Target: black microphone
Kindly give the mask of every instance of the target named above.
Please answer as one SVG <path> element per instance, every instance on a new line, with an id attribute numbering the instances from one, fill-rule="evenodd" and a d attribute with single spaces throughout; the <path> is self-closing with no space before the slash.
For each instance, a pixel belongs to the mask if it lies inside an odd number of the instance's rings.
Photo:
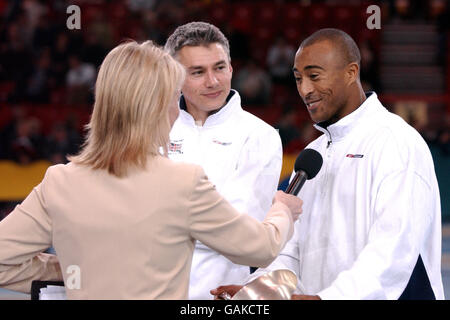
<path id="1" fill-rule="evenodd" d="M 315 177 L 320 170 L 323 163 L 323 159 L 319 152 L 315 150 L 311 149 L 305 149 L 300 152 L 295 162 L 294 169 L 295 173 L 296 172 L 294 177 L 288 186 L 285 192 L 293 195 L 297 195 L 304 184 L 306 180 L 309 180 Z"/>

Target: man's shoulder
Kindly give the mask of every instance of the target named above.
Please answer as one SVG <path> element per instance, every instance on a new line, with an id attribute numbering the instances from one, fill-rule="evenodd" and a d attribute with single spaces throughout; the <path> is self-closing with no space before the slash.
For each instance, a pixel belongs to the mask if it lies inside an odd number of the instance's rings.
<path id="1" fill-rule="evenodd" d="M 265 132 L 273 134 L 278 134 L 276 129 L 271 125 L 255 115 L 247 111 L 242 109 L 242 111 L 239 116 L 242 120 L 242 125 L 246 127 L 251 129 L 251 131 L 260 132 Z"/>
<path id="2" fill-rule="evenodd" d="M 192 163 L 181 161 L 175 161 L 169 158 L 163 157 L 158 157 L 159 165 L 164 168 L 168 171 L 172 173 L 175 173 L 179 175 L 184 176 L 184 174 L 194 174 L 199 170 L 202 168 L 199 165 Z"/>
<path id="3" fill-rule="evenodd" d="M 403 118 L 396 114 L 386 110 L 386 111 L 379 114 L 378 117 L 371 119 L 375 133 L 373 136 L 388 141 L 394 142 L 400 145 L 405 146 L 416 147 L 419 145 L 426 146 L 426 143 L 420 133 L 412 126 L 403 119 Z"/>
<path id="4" fill-rule="evenodd" d="M 376 116 L 371 118 L 371 123 L 367 124 L 366 132 L 363 139 L 372 147 L 374 152 L 378 154 L 379 158 L 375 157 L 378 163 L 385 161 L 389 162 L 389 167 L 394 168 L 396 163 L 402 167 L 408 167 L 415 166 L 417 170 L 421 171 L 420 166 L 425 167 L 432 162 L 431 153 L 426 142 L 419 132 L 402 118 L 394 113 L 385 110 L 384 112 L 380 113 Z"/>

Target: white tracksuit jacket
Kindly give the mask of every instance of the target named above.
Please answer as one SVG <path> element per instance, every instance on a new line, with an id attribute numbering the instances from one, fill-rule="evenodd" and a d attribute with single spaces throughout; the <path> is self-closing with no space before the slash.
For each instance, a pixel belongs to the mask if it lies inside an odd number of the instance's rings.
<path id="1" fill-rule="evenodd" d="M 379 101 L 375 93 L 371 93 L 364 103 L 352 113 L 325 129 L 315 125 L 324 134 L 306 146 L 320 152 L 324 161 L 322 168 L 315 178 L 306 182 L 298 196 L 304 201 L 303 212 L 296 224 L 294 235 L 278 258 L 265 269 L 257 270 L 248 280 L 255 278 L 268 270 L 288 268 L 297 274 L 301 281 L 298 286 L 299 292 L 313 295 L 317 294 L 323 299 L 398 299 L 405 289 L 420 255 L 429 281 L 430 292 L 438 299 L 444 299 L 441 271 L 441 221 L 440 198 L 432 157 L 428 147 L 418 132 L 398 116 L 387 111 Z"/>
<path id="2" fill-rule="evenodd" d="M 181 108 L 179 117 L 172 128 L 170 135 L 169 158 L 178 161 L 183 161 L 197 164 L 202 166 L 208 177 L 216 186 L 217 190 L 239 211 L 248 214 L 262 222 L 271 205 L 273 197 L 277 189 L 282 165 L 282 149 L 281 140 L 277 131 L 272 127 L 260 119 L 242 109 L 240 96 L 237 91 L 232 90 L 227 103 L 220 111 L 208 117 L 202 126 L 197 126 L 192 116 Z M 241 283 L 249 274 L 249 267 L 235 264 L 199 242 L 197 242 L 194 252 L 190 277 L 189 299 L 213 299 L 209 291 L 223 284 Z"/>

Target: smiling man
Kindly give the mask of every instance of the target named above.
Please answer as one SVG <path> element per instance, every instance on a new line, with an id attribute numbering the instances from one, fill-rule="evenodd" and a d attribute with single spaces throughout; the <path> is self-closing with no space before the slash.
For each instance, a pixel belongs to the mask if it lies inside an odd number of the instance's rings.
<path id="1" fill-rule="evenodd" d="M 281 140 L 276 130 L 258 118 L 242 109 L 239 93 L 231 88 L 231 82 L 233 70 L 231 65 L 229 44 L 227 39 L 217 27 L 203 22 L 191 22 L 177 28 L 167 41 L 165 48 L 186 68 L 187 72 L 180 100 L 180 114 L 172 129 L 170 136 L 169 157 L 176 161 L 186 161 L 201 165 L 211 181 L 215 184 L 218 191 L 239 211 L 247 213 L 257 219 L 262 221 L 270 206 L 278 185 L 282 162 L 282 151 Z M 201 243 L 196 243 L 192 264 L 189 292 L 189 299 L 213 299 L 209 291 L 220 284 L 242 282 L 251 273 L 248 267 L 234 264 L 219 253 L 212 250 Z"/>
<path id="2" fill-rule="evenodd" d="M 418 132 L 398 116 L 388 111 L 379 101 L 375 92 L 364 93 L 359 79 L 360 63 L 359 50 L 351 37 L 343 31 L 335 29 L 321 29 L 303 41 L 296 54 L 293 70 L 299 95 L 305 103 L 315 128 L 324 133 L 306 147 L 320 152 L 323 158 L 323 166 L 315 178 L 307 182 L 298 195 L 304 201 L 303 214 L 297 222 L 294 235 L 278 258 L 267 269 L 258 269 L 251 277 L 257 277 L 269 271 L 279 269 L 291 269 L 299 278 L 298 291 L 292 299 L 444 299 L 441 271 L 441 216 L 439 191 L 432 158 L 427 145 Z M 233 295 L 241 286 L 222 286 L 211 292 L 217 296 L 225 291 Z"/>
<path id="3" fill-rule="evenodd" d="M 312 120 L 316 123 L 324 122 L 323 125 L 329 125 L 335 122 L 354 111 L 365 101 L 366 97 L 363 91 L 359 80 L 360 58 L 359 50 L 353 40 L 348 36 L 341 35 L 340 41 L 318 41 L 314 36 L 304 41 L 297 52 L 295 59 L 295 64 L 293 70 L 299 93 L 306 105 Z"/>

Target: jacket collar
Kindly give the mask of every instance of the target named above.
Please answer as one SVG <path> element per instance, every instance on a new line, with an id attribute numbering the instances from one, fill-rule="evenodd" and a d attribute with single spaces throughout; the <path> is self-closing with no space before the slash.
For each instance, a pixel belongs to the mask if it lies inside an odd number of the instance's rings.
<path id="1" fill-rule="evenodd" d="M 242 109 L 241 104 L 241 99 L 239 94 L 235 89 L 231 89 L 229 94 L 226 100 L 226 104 L 217 112 L 209 116 L 208 117 L 202 127 L 209 127 L 221 124 L 229 118 L 237 110 Z M 179 103 L 180 109 L 180 113 L 179 120 L 187 124 L 191 125 L 195 125 L 195 121 L 191 114 L 188 113 L 186 109 L 186 104 L 183 96 L 181 96 Z"/>
<path id="2" fill-rule="evenodd" d="M 384 109 L 375 92 L 367 92 L 366 95 L 367 99 L 355 110 L 335 123 L 324 128 L 318 124 L 314 124 L 314 127 L 318 130 L 322 132 L 327 136 L 328 140 L 333 142 L 338 141 L 344 138 L 350 131 L 361 123 L 363 119 L 368 117 L 373 111 L 378 110 L 380 106 Z"/>

